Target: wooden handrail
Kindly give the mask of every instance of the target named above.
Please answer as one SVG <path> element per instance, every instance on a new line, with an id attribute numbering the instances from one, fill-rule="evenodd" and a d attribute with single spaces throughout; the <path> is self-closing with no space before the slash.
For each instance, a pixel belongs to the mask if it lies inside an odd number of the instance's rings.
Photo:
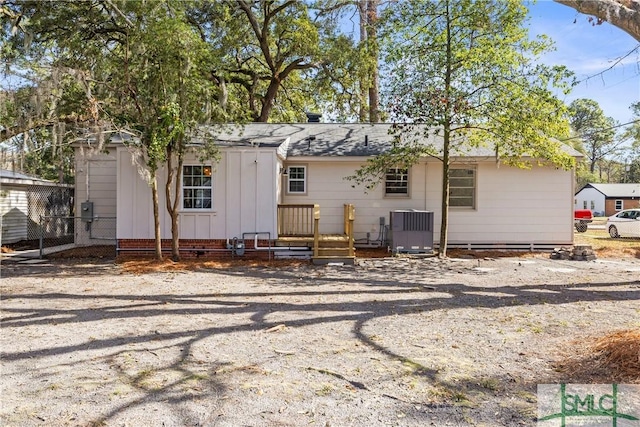
<path id="1" fill-rule="evenodd" d="M 355 213 L 355 209 L 354 205 L 350 204 L 344 204 L 344 233 L 348 238 L 349 256 L 355 256 L 354 243 L 354 227 Z"/>
<path id="2" fill-rule="evenodd" d="M 313 254 L 314 258 L 317 258 L 319 254 L 319 239 L 320 237 L 319 230 L 320 210 L 319 205 L 314 205 L 313 210 L 314 226 L 313 224 L 314 234 L 314 245 Z"/>
<path id="3" fill-rule="evenodd" d="M 278 223 L 278 236 L 299 237 L 310 236 L 314 236 L 314 208 L 318 205 L 310 204 L 286 204 L 284 205 L 278 205 L 277 219 Z"/>

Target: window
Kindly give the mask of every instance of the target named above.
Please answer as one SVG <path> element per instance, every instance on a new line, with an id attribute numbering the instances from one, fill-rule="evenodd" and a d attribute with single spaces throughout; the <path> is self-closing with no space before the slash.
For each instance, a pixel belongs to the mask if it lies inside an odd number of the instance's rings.
<path id="1" fill-rule="evenodd" d="M 613 208 L 617 211 L 619 211 L 623 209 L 623 200 L 615 200 L 615 208 Z"/>
<path id="2" fill-rule="evenodd" d="M 449 202 L 451 207 L 475 208 L 476 178 L 476 172 L 475 168 L 450 168 L 450 193 Z"/>
<path id="3" fill-rule="evenodd" d="M 306 193 L 306 166 L 289 166 L 287 170 L 288 182 L 288 193 L 294 193 L 299 194 Z"/>
<path id="4" fill-rule="evenodd" d="M 409 176 L 407 168 L 391 168 L 386 171 L 385 180 L 385 195 L 408 195 L 408 182 Z"/>
<path id="5" fill-rule="evenodd" d="M 583 209 L 587 209 L 587 202 L 585 199 L 583 202 Z"/>
<path id="6" fill-rule="evenodd" d="M 184 209 L 210 209 L 212 206 L 212 168 L 210 165 L 198 166 L 193 166 L 183 166 L 182 189 L 182 194 L 183 198 L 182 203 Z"/>
<path id="7" fill-rule="evenodd" d="M 595 201 L 592 200 L 590 206 L 590 210 L 593 210 L 591 211 L 595 210 Z"/>

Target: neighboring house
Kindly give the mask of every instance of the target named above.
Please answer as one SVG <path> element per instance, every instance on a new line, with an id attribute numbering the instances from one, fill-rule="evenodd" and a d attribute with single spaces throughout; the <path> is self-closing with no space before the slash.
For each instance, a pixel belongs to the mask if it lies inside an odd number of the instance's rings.
<path id="1" fill-rule="evenodd" d="M 390 148 L 392 139 L 388 132 L 390 125 L 302 123 L 298 124 L 249 124 L 236 131 L 229 131 L 216 137 L 222 155 L 219 162 L 200 162 L 194 152 L 185 158 L 180 195 L 180 225 L 181 247 L 187 253 L 202 254 L 208 251 L 224 251 L 233 239 L 244 240 L 259 239 L 259 244 L 279 244 L 286 237 L 314 233 L 307 226 L 310 211 L 306 207 L 320 206 L 319 233 L 340 235 L 346 227 L 345 204 L 356 206 L 353 227 L 355 243 L 365 246 L 386 246 L 391 211 L 412 209 L 434 212 L 434 241 L 438 243 L 441 215 L 442 165 L 437 159 L 426 158 L 409 169 L 390 169 L 381 184 L 369 191 L 347 180 L 367 159 Z M 497 162 L 492 149 L 478 148 L 454 157 L 451 175 L 452 190 L 449 227 L 450 247 L 489 248 L 549 248 L 573 243 L 573 172 L 532 162 L 532 169 L 518 169 Z M 103 151 L 92 153 L 87 149 L 77 151 L 77 205 L 86 200 L 94 201 L 94 212 L 117 212 L 117 238 L 120 251 L 152 250 L 154 234 L 150 186 L 141 176 L 125 144 L 113 142 Z M 164 185 L 166 172 L 162 170 L 158 173 L 162 238 L 171 239 L 170 218 L 165 208 Z M 436 146 L 442 142 L 433 138 L 430 142 Z"/>
<path id="2" fill-rule="evenodd" d="M 2 232 L 1 237 L 1 244 L 10 244 L 22 241 L 36 241 L 39 237 L 41 217 L 57 215 L 66 216 L 72 215 L 73 201 L 73 186 L 53 182 L 7 170 L 0 169 L 0 220 Z"/>
<path id="3" fill-rule="evenodd" d="M 574 209 L 589 209 L 593 211 L 595 216 L 610 216 L 624 209 L 636 208 L 640 207 L 640 183 L 612 184 L 588 183 L 576 193 L 574 199 Z"/>

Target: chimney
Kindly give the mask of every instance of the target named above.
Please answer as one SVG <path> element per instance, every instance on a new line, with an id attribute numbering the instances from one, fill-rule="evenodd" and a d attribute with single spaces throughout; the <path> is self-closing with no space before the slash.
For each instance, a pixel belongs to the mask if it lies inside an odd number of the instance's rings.
<path id="1" fill-rule="evenodd" d="M 304 113 L 306 114 L 308 121 L 308 123 L 320 123 L 321 115 L 322 114 L 317 113 L 308 112 Z"/>

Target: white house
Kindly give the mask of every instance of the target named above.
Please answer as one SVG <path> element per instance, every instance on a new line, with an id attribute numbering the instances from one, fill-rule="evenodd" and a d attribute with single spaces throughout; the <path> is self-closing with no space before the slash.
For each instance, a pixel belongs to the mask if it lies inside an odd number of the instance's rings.
<path id="1" fill-rule="evenodd" d="M 437 159 L 426 158 L 408 170 L 389 170 L 382 183 L 369 192 L 347 180 L 368 158 L 391 147 L 390 125 L 304 123 L 300 124 L 252 124 L 217 136 L 222 156 L 218 163 L 199 161 L 196 153 L 190 153 L 184 162 L 180 196 L 180 225 L 181 247 L 188 252 L 226 250 L 229 241 L 259 239 L 261 243 L 275 244 L 291 231 L 286 229 L 296 222 L 299 233 L 307 214 L 301 208 L 317 205 L 320 211 L 319 232 L 323 234 L 341 234 L 345 227 L 345 204 L 354 205 L 353 237 L 359 245 L 386 245 L 391 211 L 411 209 L 433 212 L 435 223 L 433 239 L 438 242 L 441 213 L 442 165 Z M 533 162 L 531 169 L 520 169 L 500 164 L 491 149 L 474 149 L 454 158 L 451 183 L 452 191 L 450 212 L 449 241 L 450 247 L 541 248 L 572 244 L 573 240 L 573 172 L 550 166 L 540 166 Z M 129 150 L 124 144 L 115 143 L 108 147 L 108 153 L 77 152 L 77 202 L 94 201 L 94 213 L 107 215 L 115 211 L 117 218 L 117 238 L 120 251 L 148 250 L 153 247 L 154 231 L 150 188 L 141 176 Z M 162 239 L 171 239 L 170 218 L 165 209 L 164 190 L 160 192 Z M 161 190 L 166 176 L 165 170 L 159 172 Z M 440 141 L 433 139 L 430 143 L 437 145 Z"/>
<path id="2" fill-rule="evenodd" d="M 640 183 L 624 183 L 618 184 L 596 183 L 588 183 L 575 194 L 574 201 L 574 209 L 589 209 L 594 212 L 594 216 L 610 216 L 621 210 L 640 207 Z"/>

